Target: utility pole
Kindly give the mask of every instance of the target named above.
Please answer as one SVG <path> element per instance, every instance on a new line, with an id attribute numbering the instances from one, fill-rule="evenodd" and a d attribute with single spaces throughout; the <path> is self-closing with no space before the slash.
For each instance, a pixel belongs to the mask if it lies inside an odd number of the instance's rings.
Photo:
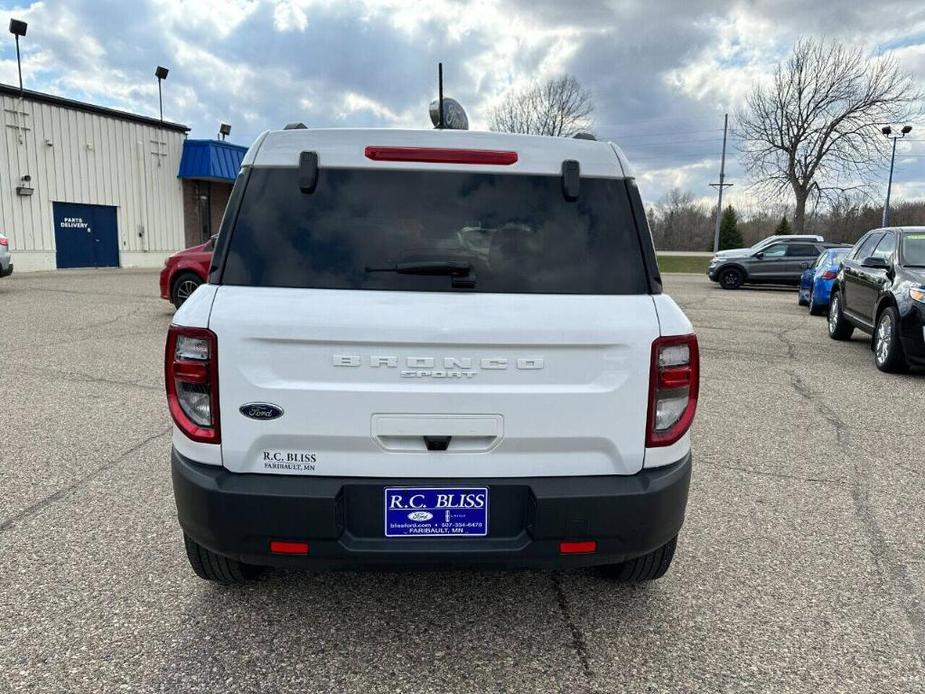
<path id="1" fill-rule="evenodd" d="M 720 231 L 722 208 L 723 191 L 725 187 L 730 187 L 734 184 L 729 184 L 725 183 L 725 160 L 727 139 L 728 123 L 728 112 L 724 117 L 724 130 L 722 151 L 721 166 L 719 179 L 719 183 L 711 183 L 710 186 L 718 189 L 718 198 L 714 236 L 714 245 L 713 250 L 715 254 L 719 249 Z"/>

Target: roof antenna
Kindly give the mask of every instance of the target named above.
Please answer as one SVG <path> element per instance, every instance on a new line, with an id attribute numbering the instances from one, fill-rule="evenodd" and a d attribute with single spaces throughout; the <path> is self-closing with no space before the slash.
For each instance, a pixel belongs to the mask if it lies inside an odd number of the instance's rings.
<path id="1" fill-rule="evenodd" d="M 442 62 L 438 62 L 438 98 L 439 102 L 438 106 L 439 110 L 439 119 L 437 127 L 439 129 L 445 129 L 445 123 L 444 101 L 443 90 L 443 69 Z"/>

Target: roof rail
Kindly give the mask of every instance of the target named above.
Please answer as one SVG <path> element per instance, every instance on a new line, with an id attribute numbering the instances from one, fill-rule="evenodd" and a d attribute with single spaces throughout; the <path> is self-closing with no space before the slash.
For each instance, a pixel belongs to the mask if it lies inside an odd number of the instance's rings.
<path id="1" fill-rule="evenodd" d="M 293 122 L 285 125 L 283 129 L 286 130 L 303 129 L 307 129 L 304 123 L 300 122 Z"/>
<path id="2" fill-rule="evenodd" d="M 596 137 L 593 133 L 583 132 L 579 132 L 573 135 L 573 139 L 577 139 L 597 141 Z"/>

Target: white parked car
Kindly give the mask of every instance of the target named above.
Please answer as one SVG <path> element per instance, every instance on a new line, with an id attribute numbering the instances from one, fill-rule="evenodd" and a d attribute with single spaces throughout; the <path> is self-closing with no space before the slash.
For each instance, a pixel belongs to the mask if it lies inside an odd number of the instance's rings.
<path id="1" fill-rule="evenodd" d="M 297 129 L 264 133 L 247 153 L 225 215 L 210 278 L 176 312 L 166 343 L 166 386 L 174 427 L 171 475 L 190 564 L 200 577 L 225 583 L 243 581 L 267 565 L 307 567 L 476 565 L 565 567 L 603 565 L 617 578 L 634 581 L 659 578 L 669 567 L 683 520 L 691 471 L 690 430 L 698 395 L 698 348 L 690 321 L 662 289 L 654 248 L 634 179 L 618 147 L 598 141 L 462 131 L 338 130 Z"/>

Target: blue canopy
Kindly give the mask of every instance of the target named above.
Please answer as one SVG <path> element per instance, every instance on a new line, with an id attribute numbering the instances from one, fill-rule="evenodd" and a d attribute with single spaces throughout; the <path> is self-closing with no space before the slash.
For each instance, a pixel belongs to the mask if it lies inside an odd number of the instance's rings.
<path id="1" fill-rule="evenodd" d="M 247 148 L 224 141 L 187 139 L 184 144 L 178 177 L 182 179 L 194 179 L 233 182 L 236 178 Z"/>

